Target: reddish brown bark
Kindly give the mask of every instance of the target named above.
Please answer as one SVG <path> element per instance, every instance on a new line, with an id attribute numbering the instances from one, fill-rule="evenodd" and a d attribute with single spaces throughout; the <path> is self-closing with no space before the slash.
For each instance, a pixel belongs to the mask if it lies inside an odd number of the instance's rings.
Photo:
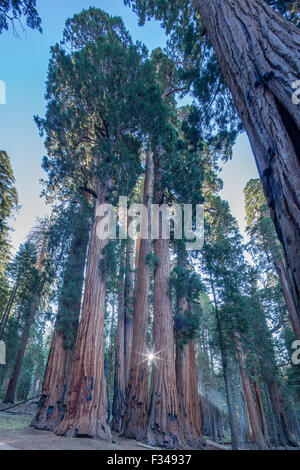
<path id="1" fill-rule="evenodd" d="M 131 363 L 132 350 L 133 336 L 133 329 L 134 287 L 135 266 L 134 265 L 134 245 L 132 240 L 127 240 L 126 259 L 126 266 L 125 289 L 125 354 L 125 379 L 127 394 L 128 392 L 128 387 L 130 371 Z"/>
<path id="2" fill-rule="evenodd" d="M 184 437 L 180 414 L 176 381 L 172 301 L 171 298 L 170 277 L 169 240 L 158 238 L 154 243 L 154 253 L 156 265 L 154 274 L 153 331 L 153 350 L 154 358 L 152 366 L 151 389 L 147 435 L 147 439 L 150 445 L 156 445 L 170 449 L 183 448 L 187 447 Z M 164 189 L 161 184 L 162 172 L 157 159 L 154 163 L 154 183 L 156 191 L 153 203 L 162 204 Z M 162 233 L 162 228 L 160 223 L 159 238 Z"/>
<path id="3" fill-rule="evenodd" d="M 291 435 L 287 418 L 284 404 L 281 392 L 280 385 L 277 380 L 268 380 L 267 385 L 268 389 L 274 414 L 276 418 L 278 436 L 280 443 L 284 446 L 288 445 L 297 447 L 297 445 Z"/>
<path id="4" fill-rule="evenodd" d="M 59 422 L 63 419 L 65 407 L 65 401 L 66 391 L 68 387 L 70 374 L 73 360 L 73 351 L 64 348 L 64 340 L 63 335 L 56 327 L 55 329 L 51 344 L 50 351 L 42 392 L 42 396 L 39 403 L 37 412 L 31 425 L 37 429 L 53 431 Z"/>
<path id="5" fill-rule="evenodd" d="M 300 303 L 300 161 L 299 131 L 300 127 L 300 107 L 292 101 L 293 90 L 292 85 L 300 77 L 300 30 L 267 5 L 264 0 L 197 0 L 197 6 L 203 23 L 210 37 L 221 68 L 250 141 L 274 224 L 279 238 L 283 246 L 286 259 L 290 286 L 298 312 Z"/>
<path id="6" fill-rule="evenodd" d="M 125 269 L 125 243 L 121 242 L 121 248 L 120 259 L 121 257 L 118 285 L 118 321 L 115 352 L 115 364 L 114 387 L 114 395 L 112 409 L 112 417 L 111 428 L 112 430 L 120 433 L 123 427 L 123 419 L 125 411 L 126 380 L 125 373 Z"/>
<path id="7" fill-rule="evenodd" d="M 205 443 L 202 433 L 201 420 L 201 413 L 198 386 L 198 379 L 195 356 L 195 348 L 193 340 L 183 337 L 179 328 L 176 335 L 176 358 L 175 362 L 176 374 L 176 378 L 178 394 L 180 417 L 186 442 L 189 448 L 202 448 Z M 183 317 L 186 311 L 191 311 L 192 307 L 185 296 L 181 297 L 177 294 L 177 314 Z M 177 255 L 178 259 L 178 267 L 186 268 L 186 254 L 183 246 L 179 246 Z"/>
<path id="8" fill-rule="evenodd" d="M 263 402 L 260 390 L 259 384 L 256 378 L 255 377 L 255 372 L 253 368 L 252 373 L 252 374 L 254 378 L 253 383 L 255 393 L 258 412 L 258 414 L 260 422 L 260 428 L 262 429 L 265 440 L 268 447 L 270 446 L 270 440 L 267 422 L 265 414 Z"/>
<path id="9" fill-rule="evenodd" d="M 185 346 L 176 345 L 176 375 L 178 394 L 180 415 L 185 439 L 189 448 L 194 449 L 202 448 L 206 441 L 203 438 L 201 424 L 201 412 L 198 388 L 198 382 L 195 355 L 195 348 L 194 343 L 191 339 Z"/>
<path id="10" fill-rule="evenodd" d="M 243 388 L 246 401 L 250 427 L 250 432 L 252 441 L 255 446 L 260 449 L 266 449 L 267 445 L 265 440 L 261 429 L 259 425 L 259 417 L 257 413 L 257 409 L 252 392 L 249 376 L 247 371 L 246 362 L 239 334 L 235 331 L 234 336 L 236 347 L 237 354 L 240 370 Z"/>
<path id="11" fill-rule="evenodd" d="M 39 403 L 37 412 L 32 422 L 32 426 L 38 429 L 53 431 L 63 418 L 65 411 L 65 403 L 73 360 L 75 342 L 77 334 L 81 303 L 85 263 L 89 232 L 88 227 L 88 221 L 82 212 L 73 239 L 69 256 L 65 271 L 63 283 L 59 301 L 56 323 L 53 336 L 46 370 L 42 390 L 42 396 Z"/>
<path id="12" fill-rule="evenodd" d="M 106 187 L 100 186 L 99 182 L 95 177 L 93 189 L 98 195 L 95 206 L 95 215 L 91 232 L 90 242 L 87 265 L 84 295 L 81 315 L 74 355 L 74 360 L 70 379 L 70 383 L 66 406 L 66 412 L 63 420 L 55 431 L 59 435 L 67 435 L 73 437 L 95 437 L 105 440 L 111 440 L 111 433 L 106 421 L 107 402 L 106 385 L 104 370 L 104 340 L 103 335 L 105 310 L 106 290 L 105 277 L 99 266 L 99 262 L 102 256 L 102 251 L 107 243 L 107 239 L 103 240 L 98 237 L 96 232 L 98 220 L 96 215 L 98 207 L 106 201 Z"/>
<path id="13" fill-rule="evenodd" d="M 127 404 L 124 420 L 124 435 L 128 437 L 139 439 L 144 439 L 146 436 L 148 417 L 148 366 L 147 355 L 148 349 L 147 334 L 149 310 L 150 266 L 147 262 L 146 257 L 151 252 L 151 209 L 153 189 L 153 169 L 152 152 L 147 152 L 146 173 L 144 187 L 143 203 L 148 209 L 148 240 L 143 239 L 139 241 L 138 269 L 135 296 L 133 323 L 133 336 L 131 362 L 128 387 Z"/>
<path id="14" fill-rule="evenodd" d="M 169 449 L 183 448 L 187 448 L 181 422 L 176 381 L 174 349 L 173 325 L 171 295 L 169 281 L 170 275 L 169 242 L 168 240 L 159 239 L 154 241 L 154 253 L 158 263 L 154 275 L 154 309 L 153 332 L 153 351 L 157 356 L 153 363 L 151 389 L 151 396 L 147 437 L 150 445 L 165 447 Z"/>

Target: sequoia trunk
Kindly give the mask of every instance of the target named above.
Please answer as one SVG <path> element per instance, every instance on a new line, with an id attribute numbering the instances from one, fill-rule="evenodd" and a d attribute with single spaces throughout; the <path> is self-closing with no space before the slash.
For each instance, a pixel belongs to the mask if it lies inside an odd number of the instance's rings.
<path id="1" fill-rule="evenodd" d="M 261 429 L 259 425 L 259 417 L 257 413 L 257 408 L 253 396 L 249 376 L 246 367 L 246 362 L 244 354 L 238 333 L 235 331 L 234 335 L 236 346 L 237 354 L 240 370 L 243 388 L 245 396 L 249 419 L 250 426 L 251 430 L 251 437 L 254 445 L 255 445 L 260 449 L 266 449 L 267 445 L 265 440 Z"/>
<path id="2" fill-rule="evenodd" d="M 135 272 L 134 259 L 134 243 L 130 238 L 127 242 L 126 257 L 126 266 L 125 289 L 125 378 L 126 390 L 128 393 L 128 385 L 130 372 L 131 362 L 132 349 L 133 337 L 133 313 L 134 291 L 134 276 Z"/>
<path id="3" fill-rule="evenodd" d="M 193 448 L 197 449 L 202 448 L 205 443 L 202 433 L 201 424 L 201 414 L 198 387 L 198 380 L 195 355 L 195 348 L 193 340 L 188 338 L 183 338 L 179 328 L 176 337 L 176 359 L 175 363 L 176 371 L 176 378 L 178 394 L 180 417 L 185 438 L 189 448 Z M 185 296 L 181 297 L 178 288 L 177 299 L 177 314 L 183 317 L 186 311 L 191 311 L 192 307 Z M 178 267 L 186 268 L 186 254 L 183 246 L 178 246 Z"/>
<path id="4" fill-rule="evenodd" d="M 195 355 L 195 346 L 193 340 L 190 340 L 188 344 L 176 347 L 176 376 L 180 414 L 184 436 L 189 448 L 194 449 L 202 448 L 205 443 L 202 433 L 201 424 L 201 413 L 198 389 L 198 382 Z"/>
<path id="5" fill-rule="evenodd" d="M 250 141 L 266 197 L 279 239 L 283 245 L 291 289 L 299 313 L 300 295 L 300 144 L 299 134 L 300 128 L 300 106 L 292 99 L 294 82 L 300 78 L 300 30 L 261 0 L 197 0 L 197 8 L 214 48 L 221 68 Z"/>
<path id="6" fill-rule="evenodd" d="M 121 243 L 120 258 L 120 267 L 118 283 L 118 321 L 115 352 L 115 364 L 114 387 L 114 395 L 112 409 L 112 418 L 111 429 L 119 433 L 122 431 L 123 423 L 123 418 L 125 410 L 126 377 L 125 376 L 125 269 L 124 271 L 125 265 L 124 261 L 125 257 L 125 244 L 123 240 Z"/>
<path id="7" fill-rule="evenodd" d="M 94 178 L 93 189 L 98 195 L 95 206 L 95 215 L 91 232 L 90 242 L 87 265 L 84 295 L 81 315 L 74 355 L 74 360 L 71 374 L 65 417 L 56 430 L 58 435 L 67 435 L 71 437 L 95 437 L 106 440 L 111 440 L 111 433 L 106 421 L 107 402 L 106 385 L 104 370 L 104 325 L 106 290 L 105 276 L 100 269 L 99 263 L 102 256 L 102 251 L 107 243 L 107 239 L 100 238 L 97 234 L 97 210 L 101 204 L 106 202 L 107 187 L 101 187 L 97 178 Z"/>
<path id="8" fill-rule="evenodd" d="M 148 239 L 141 239 L 138 243 L 138 269 L 135 293 L 135 297 L 133 321 L 133 336 L 131 360 L 131 364 L 128 387 L 127 404 L 124 420 L 124 435 L 131 438 L 142 439 L 146 438 L 148 414 L 148 362 L 147 355 L 148 351 L 147 336 L 149 309 L 150 269 L 150 265 L 147 261 L 147 256 L 151 251 L 151 208 L 153 192 L 153 159 L 152 153 L 147 151 L 146 172 L 144 186 L 143 204 L 148 208 Z"/>
<path id="9" fill-rule="evenodd" d="M 157 265 L 154 277 L 154 309 L 153 332 L 153 353 L 155 357 L 153 362 L 148 432 L 147 433 L 148 441 L 150 445 L 165 447 L 169 449 L 186 448 L 186 444 L 182 430 L 176 382 L 172 310 L 171 295 L 169 282 L 170 274 L 169 245 L 169 240 L 159 239 L 154 241 L 154 254 L 157 260 Z"/>
<path id="10" fill-rule="evenodd" d="M 72 365 L 80 312 L 86 254 L 89 236 L 88 223 L 87 217 L 82 213 L 79 220 L 74 234 L 70 252 L 65 270 L 63 283 L 59 299 L 57 317 L 42 389 L 42 396 L 40 400 L 36 414 L 31 424 L 37 429 L 53 431 L 63 418 L 65 413 L 66 399 Z"/>

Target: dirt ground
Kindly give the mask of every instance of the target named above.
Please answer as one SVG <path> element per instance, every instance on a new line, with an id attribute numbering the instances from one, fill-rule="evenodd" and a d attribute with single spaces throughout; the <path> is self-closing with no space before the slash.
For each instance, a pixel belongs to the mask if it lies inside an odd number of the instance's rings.
<path id="1" fill-rule="evenodd" d="M 115 433 L 112 433 L 112 442 L 101 441 L 96 439 L 80 438 L 72 438 L 60 437 L 50 432 L 37 430 L 29 426 L 36 409 L 36 404 L 31 403 L 19 406 L 10 410 L 9 412 L 1 412 L 7 405 L 0 403 L 0 450 L 106 450 L 113 451 L 122 450 L 136 451 L 148 450 L 140 444 L 146 444 L 122 437 Z M 206 450 L 213 450 L 212 446 L 208 445 Z"/>
<path id="2" fill-rule="evenodd" d="M 16 430 L 6 430 L 0 429 L 0 450 L 84 450 L 137 450 L 141 451 L 146 449 L 137 445 L 136 441 L 118 437 L 117 435 L 113 435 L 113 443 L 105 442 L 94 439 L 71 439 L 63 437 L 59 437 L 52 433 L 45 431 L 39 431 L 29 427 Z"/>
<path id="3" fill-rule="evenodd" d="M 37 430 L 29 426 L 32 417 L 29 415 L 11 415 L 4 413 L 0 413 L 0 450 L 80 450 L 137 450 L 141 451 L 146 449 L 138 445 L 136 441 L 120 437 L 113 432 L 112 442 L 106 442 L 94 439 L 81 438 L 81 439 L 60 437 L 50 432 Z"/>

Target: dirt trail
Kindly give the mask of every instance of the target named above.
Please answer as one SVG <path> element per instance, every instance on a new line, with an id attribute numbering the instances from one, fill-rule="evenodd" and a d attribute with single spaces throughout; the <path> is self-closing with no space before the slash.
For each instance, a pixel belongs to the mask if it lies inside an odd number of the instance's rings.
<path id="1" fill-rule="evenodd" d="M 2 450 L 100 450 L 119 451 L 117 450 L 139 451 L 148 450 L 140 445 L 141 443 L 134 440 L 121 437 L 117 433 L 112 433 L 112 442 L 101 441 L 96 439 L 80 438 L 68 438 L 58 436 L 51 432 L 37 430 L 29 426 L 36 406 L 31 404 L 18 407 L 19 413 L 14 410 L 9 412 L 1 412 L 1 408 L 5 406 L 0 402 L 0 452 Z M 208 445 L 206 449 L 209 450 L 215 449 L 215 446 Z"/>
<path id="2" fill-rule="evenodd" d="M 0 412 L 0 450 L 11 450 L 15 449 L 22 450 L 138 450 L 140 451 L 146 449 L 139 446 L 136 441 L 120 437 L 113 432 L 113 442 L 107 442 L 94 439 L 83 438 L 79 439 L 60 437 L 50 432 L 37 430 L 29 426 L 35 409 L 35 405 L 30 405 L 25 407 L 17 407 L 22 413 L 17 413 L 13 412 L 7 413 Z M 0 402 L 0 410 L 5 406 Z"/>
<path id="3" fill-rule="evenodd" d="M 50 432 L 36 430 L 30 427 L 26 427 L 26 428 L 14 430 L 4 430 L 0 428 L 0 450 L 11 450 L 15 449 L 22 450 L 137 450 L 141 451 L 146 449 L 137 445 L 136 441 L 127 439 L 114 434 L 113 435 L 113 443 L 92 439 L 83 438 L 81 439 L 60 437 Z"/>

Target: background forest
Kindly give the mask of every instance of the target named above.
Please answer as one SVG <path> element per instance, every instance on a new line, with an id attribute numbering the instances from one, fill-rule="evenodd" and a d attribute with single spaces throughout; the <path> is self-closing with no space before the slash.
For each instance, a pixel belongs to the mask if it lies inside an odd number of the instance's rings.
<path id="1" fill-rule="evenodd" d="M 157 1 L 124 0 L 137 14 L 141 25 L 151 17 L 161 21 L 168 38 L 166 47 L 149 50 L 140 42 L 134 42 L 121 17 L 112 15 L 92 6 L 68 19 L 59 42 L 51 48 L 46 86 L 46 114 L 33 117 L 44 144 L 42 195 L 50 214 L 38 219 L 16 251 L 11 244 L 12 217 L 18 217 L 18 196 L 10 159 L 5 149 L 0 151 L 0 340 L 6 345 L 6 363 L 0 365 L 0 408 L 35 397 L 37 405 L 31 423 L 36 429 L 51 431 L 60 436 L 93 437 L 109 441 L 113 433 L 169 449 L 206 449 L 210 443 L 230 444 L 233 449 L 297 448 L 300 444 L 300 367 L 295 345 L 300 336 L 299 269 L 299 126 L 299 106 L 284 109 L 286 87 L 273 84 L 273 68 L 299 77 L 300 60 L 288 58 L 286 51 L 299 40 L 299 2 L 291 1 L 242 0 L 235 10 L 237 24 L 246 22 L 247 37 L 257 33 L 257 17 L 262 18 L 263 51 L 270 49 L 269 68 L 263 76 L 254 76 L 246 59 L 238 68 L 239 48 L 224 26 L 224 50 L 231 45 L 235 64 L 228 65 L 226 54 L 210 31 L 209 13 L 195 1 Z M 151 229 L 151 204 L 204 204 L 204 245 L 200 251 L 187 250 L 187 239 L 178 240 L 172 230 L 170 240 L 148 238 L 101 240 L 97 235 L 98 211 L 103 203 L 117 205 L 120 196 L 128 197 L 128 204 L 143 203 L 149 210 L 147 217 Z M 230 162 L 237 137 L 246 131 L 250 139 L 260 178 L 249 180 L 244 189 L 247 236 L 243 237 L 227 201 L 220 196 L 223 186 L 221 168 Z M 27 27 L 43 31 L 36 0 L 0 2 L 0 34 L 11 34 L 20 19 Z M 243 87 L 252 74 L 251 85 L 240 93 L 235 80 Z M 275 30 L 283 47 L 274 52 Z M 249 117 L 256 101 L 259 111 Z M 271 95 L 278 113 L 272 112 Z M 264 62 L 258 49 L 258 65 Z"/>

